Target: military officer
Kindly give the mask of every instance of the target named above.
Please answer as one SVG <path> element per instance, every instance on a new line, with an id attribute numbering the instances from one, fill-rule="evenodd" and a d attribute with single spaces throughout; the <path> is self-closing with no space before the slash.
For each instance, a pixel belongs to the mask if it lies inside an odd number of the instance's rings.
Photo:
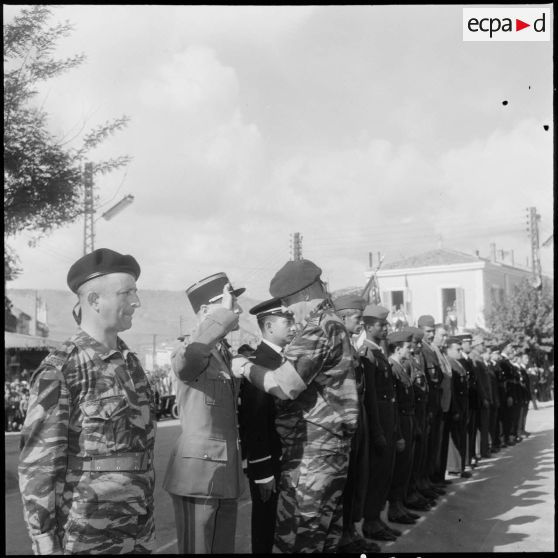
<path id="1" fill-rule="evenodd" d="M 424 358 L 421 351 L 424 334 L 422 328 L 410 327 L 413 334 L 409 359 L 403 362 L 409 369 L 409 374 L 412 380 L 415 402 L 416 437 L 412 471 L 404 504 L 407 509 L 421 511 L 427 511 L 431 509 L 429 502 L 417 491 L 421 481 L 426 474 L 425 468 L 427 447 L 427 408 L 429 388 L 425 372 Z"/>
<path id="2" fill-rule="evenodd" d="M 428 384 L 428 396 L 426 410 L 426 454 L 422 472 L 417 483 L 417 489 L 433 504 L 437 495 L 433 490 L 433 482 L 446 483 L 451 482 L 445 480 L 443 475 L 438 474 L 437 459 L 441 451 L 442 437 L 442 425 L 443 415 L 441 399 L 442 395 L 442 385 L 444 377 L 434 343 L 435 329 L 435 319 L 430 315 L 422 315 L 418 318 L 417 325 L 423 332 L 423 337 L 420 351 L 424 368 L 424 374 Z"/>
<path id="3" fill-rule="evenodd" d="M 467 453 L 466 464 L 474 468 L 477 466 L 479 457 L 476 453 L 476 433 L 479 426 L 478 419 L 478 415 L 481 405 L 480 400 L 479 389 L 478 370 L 471 355 L 473 338 L 472 334 L 467 333 L 454 336 L 461 340 L 461 352 L 459 361 L 467 373 L 468 394 L 469 398 L 467 407 L 468 411 L 467 418 Z"/>
<path id="4" fill-rule="evenodd" d="M 497 451 L 501 448 L 507 447 L 507 442 L 504 433 L 505 432 L 504 425 L 507 419 L 507 407 L 509 402 L 507 396 L 507 380 L 501 365 L 502 358 L 500 352 L 503 347 L 501 344 L 493 343 L 491 349 L 490 360 L 497 382 L 497 388 L 496 392 L 499 405 L 493 431 L 491 432 L 492 444 L 492 449 Z"/>
<path id="5" fill-rule="evenodd" d="M 483 354 L 487 355 L 483 337 L 479 335 L 474 335 L 471 342 L 472 349 L 470 353 L 471 358 L 475 367 L 479 400 L 479 408 L 477 412 L 477 429 L 480 434 L 480 457 L 485 458 L 490 457 L 489 440 L 490 408 L 492 397 L 492 393 L 491 382 L 488 370 L 483 359 Z"/>
<path id="6" fill-rule="evenodd" d="M 441 426 L 441 438 L 434 476 L 432 480 L 440 484 L 430 488 L 436 493 L 444 490 L 440 485 L 446 484 L 445 475 L 447 467 L 449 442 L 450 438 L 451 424 L 451 407 L 453 395 L 453 390 L 452 369 L 447 357 L 447 346 L 448 332 L 444 324 L 438 323 L 435 327 L 434 337 L 432 346 L 440 364 L 440 368 L 442 373 L 440 405 L 442 413 Z"/>
<path id="7" fill-rule="evenodd" d="M 505 382 L 505 397 L 502 415 L 502 423 L 504 439 L 505 443 L 509 446 L 521 441 L 517 435 L 517 425 L 519 414 L 519 389 L 518 372 L 512 362 L 515 353 L 515 349 L 512 343 L 506 343 L 501 352 L 501 357 L 499 363 Z"/>
<path id="8" fill-rule="evenodd" d="M 369 476 L 362 528 L 363 535 L 367 538 L 383 541 L 393 541 L 402 532 L 391 527 L 382 520 L 380 515 L 386 503 L 392 477 L 396 451 L 403 451 L 405 443 L 401 435 L 396 401 L 395 382 L 391 366 L 382 346 L 387 336 L 389 310 L 380 305 L 367 305 L 363 313 L 364 329 L 366 336 L 359 351 L 366 387 L 365 406 L 369 423 L 370 439 L 370 461 Z"/>
<path id="9" fill-rule="evenodd" d="M 462 350 L 461 339 L 457 337 L 452 337 L 447 340 L 447 357 L 451 367 L 452 373 L 452 392 L 450 412 L 451 425 L 450 428 L 450 433 L 452 441 L 459 454 L 458 474 L 462 477 L 467 478 L 471 476 L 470 472 L 465 470 L 467 455 L 467 425 L 469 394 L 468 389 L 467 372 L 459 360 Z"/>
<path id="10" fill-rule="evenodd" d="M 225 273 L 219 272 L 201 280 L 186 289 L 186 294 L 198 319 L 198 325 L 188 345 L 184 341 L 171 355 L 172 369 L 177 378 L 177 401 L 181 426 L 181 433 L 172 450 L 162 487 L 171 495 L 174 509 L 179 553 L 234 553 L 238 499 L 243 489 L 243 477 L 239 438 L 237 407 L 240 381 L 231 374 L 230 363 L 232 356 L 224 336 L 238 328 L 239 316 L 242 310 L 236 299 L 246 290 L 242 288 L 234 289 Z"/>
<path id="11" fill-rule="evenodd" d="M 492 351 L 492 342 L 486 339 L 481 353 L 481 357 L 486 370 L 490 387 L 489 413 L 488 424 L 489 450 L 489 454 L 496 453 L 500 450 L 496 443 L 499 424 L 498 418 L 500 403 L 499 390 L 494 363 L 491 359 Z"/>
<path id="12" fill-rule="evenodd" d="M 241 384 L 239 417 L 241 436 L 244 444 L 250 490 L 252 500 L 251 521 L 251 534 L 252 552 L 258 554 L 272 553 L 276 518 L 277 496 L 281 465 L 281 447 L 280 440 L 275 428 L 275 404 L 272 396 L 257 388 L 244 379 Z M 250 358 L 254 363 L 270 369 L 276 369 L 282 364 L 284 348 L 293 340 L 296 330 L 293 315 L 282 307 L 280 299 L 274 298 L 258 304 L 249 310 L 255 316 L 262 335 L 262 340 Z"/>
<path id="13" fill-rule="evenodd" d="M 138 360 L 117 334 L 131 327 L 133 314 L 140 305 L 136 285 L 141 267 L 133 257 L 102 247 L 82 257 L 70 267 L 67 278 L 68 287 L 79 297 L 74 314 L 79 324 L 78 332 L 44 359 L 32 376 L 30 402 L 22 433 L 22 446 L 19 461 L 19 481 L 25 519 L 35 554 L 91 554 L 150 553 L 154 547 L 153 492 L 154 486 L 153 455 L 155 429 L 153 395 L 149 382 Z"/>
<path id="14" fill-rule="evenodd" d="M 530 359 L 527 351 L 520 354 L 519 359 L 521 404 L 521 409 L 518 433 L 521 436 L 530 436 L 530 433 L 526 431 L 526 420 L 530 402 L 532 398 L 530 381 L 530 377 L 528 371 Z"/>
<path id="15" fill-rule="evenodd" d="M 415 400 L 410 367 L 404 365 L 410 356 L 410 350 L 413 337 L 413 330 L 404 329 L 390 333 L 387 337 L 389 356 L 389 360 L 395 380 L 397 407 L 401 436 L 404 441 L 404 450 L 396 454 L 392 479 L 388 496 L 389 501 L 388 514 L 388 521 L 403 524 L 414 524 L 419 516 L 405 509 L 403 503 L 405 499 L 412 470 L 416 432 L 415 409 Z"/>
<path id="16" fill-rule="evenodd" d="M 357 430 L 353 438 L 349 460 L 349 466 L 343 499 L 343 534 L 337 552 L 342 553 L 365 552 L 380 552 L 380 547 L 374 543 L 363 538 L 358 532 L 355 526 L 361 520 L 362 516 L 367 483 L 369 462 L 368 455 L 368 426 L 364 402 L 364 395 L 366 391 L 363 373 L 354 344 L 352 342 L 355 371 L 355 376 L 359 401 L 359 418 Z M 333 300 L 334 309 L 343 322 L 353 341 L 362 332 L 362 319 L 363 311 L 366 305 L 366 301 L 362 296 L 347 294 Z"/>
<path id="17" fill-rule="evenodd" d="M 246 378 L 259 388 L 277 397 L 276 406 L 276 426 L 282 444 L 282 466 L 278 504 L 274 551 L 285 552 L 336 552 L 342 533 L 342 496 L 347 476 L 350 447 L 358 422 L 358 399 L 350 337 L 343 323 L 334 313 L 329 295 L 321 278 L 321 269 L 309 260 L 289 261 L 276 273 L 270 284 L 270 294 L 279 299 L 294 315 L 300 331 L 286 349 L 284 354 L 286 361 L 274 371 L 257 365 L 238 355 L 233 362 L 235 373 Z"/>

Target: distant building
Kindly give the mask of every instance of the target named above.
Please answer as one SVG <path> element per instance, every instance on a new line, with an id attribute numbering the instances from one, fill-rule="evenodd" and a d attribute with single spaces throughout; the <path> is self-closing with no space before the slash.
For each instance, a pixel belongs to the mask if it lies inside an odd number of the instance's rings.
<path id="1" fill-rule="evenodd" d="M 10 301 L 12 302 L 11 313 L 16 319 L 15 329 L 13 329 L 11 322 L 5 326 L 5 330 L 30 335 L 41 337 L 48 337 L 49 333 L 47 305 L 44 299 L 40 297 L 37 291 L 31 290 L 18 292 L 12 291 L 9 296 Z"/>
<path id="2" fill-rule="evenodd" d="M 409 324 L 415 324 L 418 317 L 424 314 L 432 314 L 437 322 L 444 323 L 453 331 L 477 328 L 485 328 L 485 313 L 494 302 L 503 302 L 505 296 L 512 292 L 513 287 L 531 276 L 531 271 L 498 261 L 494 258 L 488 259 L 448 249 L 437 249 L 385 265 L 377 272 L 377 276 L 382 304 L 391 310 L 390 320 L 392 323 L 404 316 Z M 365 272 L 367 280 L 373 271 Z"/>

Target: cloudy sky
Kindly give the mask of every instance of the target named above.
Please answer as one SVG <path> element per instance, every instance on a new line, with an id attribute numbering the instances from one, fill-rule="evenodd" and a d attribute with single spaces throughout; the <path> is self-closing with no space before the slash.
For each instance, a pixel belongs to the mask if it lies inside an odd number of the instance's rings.
<path id="1" fill-rule="evenodd" d="M 515 260 L 525 264 L 531 248 L 525 228 L 527 207 L 536 206 L 541 216 L 541 242 L 552 234 L 553 198 L 552 42 L 462 42 L 462 6 L 331 6 L 313 7 L 101 6 L 56 6 L 53 21 L 69 20 L 74 26 L 73 34 L 59 42 L 58 56 L 86 53 L 85 64 L 44 85 L 37 100 L 49 111 L 52 133 L 65 139 L 125 113 L 132 119 L 128 127 L 104 143 L 95 158 L 127 154 L 134 158 L 128 167 L 97 180 L 98 216 L 125 195 L 134 194 L 135 202 L 111 221 L 97 221 L 95 245 L 135 255 L 143 268 L 139 288 L 182 289 L 211 272 L 226 271 L 234 284 L 246 286 L 252 298 L 267 298 L 270 278 L 290 258 L 290 233 L 302 233 L 303 255 L 321 265 L 332 289 L 363 284 L 370 251 L 391 260 L 441 246 L 488 256 L 490 241 L 499 249 L 514 250 Z M 64 288 L 67 269 L 83 251 L 83 222 L 77 222 L 42 238 L 35 248 L 29 247 L 30 233 L 9 240 L 19 253 L 24 271 L 8 288 Z M 543 271 L 552 272 L 552 248 L 542 248 Z M 8 19 L 20 8 L 4 5 L 4 17 Z"/>

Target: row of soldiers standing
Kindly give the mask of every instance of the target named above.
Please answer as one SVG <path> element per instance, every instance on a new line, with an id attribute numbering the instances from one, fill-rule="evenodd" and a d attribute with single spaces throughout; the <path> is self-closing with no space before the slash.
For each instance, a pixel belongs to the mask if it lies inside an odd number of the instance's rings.
<path id="1" fill-rule="evenodd" d="M 251 309 L 262 329 L 262 342 L 252 355 L 232 354 L 225 336 L 239 327 L 240 306 L 237 299 L 246 289 L 233 287 L 224 272 L 201 279 L 185 291 L 199 322 L 190 343 L 180 343 L 171 357 L 181 429 L 168 460 L 163 486 L 173 500 L 179 553 L 234 553 L 238 505 L 242 484 L 241 439 L 244 449 L 254 501 L 253 514 L 261 513 L 262 521 L 252 533 L 269 535 L 253 552 L 299 552 L 378 551 L 375 540 L 392 540 L 401 533 L 379 517 L 388 500 L 388 522 L 408 524 L 417 520 L 413 511 L 428 511 L 444 491 L 451 444 L 457 449 L 456 473 L 466 476 L 468 428 L 471 423 L 469 378 L 482 387 L 482 365 L 497 378 L 485 413 L 479 413 L 481 454 L 499 446 L 520 440 L 527 398 L 521 399 L 521 379 L 507 363 L 511 348 L 506 348 L 499 363 L 475 342 L 473 373 L 459 360 L 468 340 L 448 335 L 430 316 L 422 316 L 416 327 L 388 334 L 387 309 L 352 296 L 332 300 L 321 278 L 321 269 L 309 260 L 289 261 L 273 276 L 268 290 L 273 298 Z M 94 554 L 149 553 L 155 549 L 154 487 L 155 409 L 153 390 L 138 359 L 117 334 L 131 328 L 133 315 L 141 306 L 136 284 L 141 269 L 134 257 L 103 248 L 82 257 L 69 268 L 67 283 L 78 299 L 73 312 L 79 331 L 45 359 L 31 377 L 29 407 L 22 432 L 18 475 L 25 519 L 35 554 Z M 351 343 L 361 330 L 365 336 L 358 349 Z M 240 418 L 237 409 L 239 389 L 243 383 Z M 266 435 L 271 447 L 262 448 Z M 362 519 L 362 536 L 356 529 Z M 241 417 L 251 409 L 252 418 Z"/>
<path id="2" fill-rule="evenodd" d="M 357 295 L 346 295 L 332 300 L 333 308 L 353 340 L 354 366 L 359 402 L 359 424 L 352 443 L 343 501 L 343 532 L 338 545 L 338 552 L 371 552 L 381 550 L 374 541 L 394 541 L 402 532 L 389 524 L 414 524 L 420 516 L 414 512 L 431 510 L 451 480 L 445 478 L 447 473 L 469 478 L 480 459 L 487 458 L 502 447 L 515 444 L 526 434 L 525 421 L 531 396 L 527 371 L 528 356 L 517 352 L 518 347 L 511 344 L 496 345 L 478 335 L 465 334 L 450 336 L 445 324 L 437 324 L 431 315 L 418 318 L 417 326 L 388 333 L 388 309 L 368 303 Z M 246 381 L 241 393 L 241 429 L 253 502 L 252 523 L 252 549 L 254 553 L 272 552 L 277 496 L 262 489 L 274 476 L 279 483 L 281 452 L 279 438 L 274 430 L 272 397 L 267 410 L 261 392 Z M 265 318 L 275 315 L 288 320 L 289 313 L 272 299 L 251 309 L 260 324 L 264 345 L 269 343 L 270 324 Z M 282 339 L 274 328 L 271 345 L 286 346 L 294 336 L 293 330 L 286 328 Z M 238 351 L 259 362 L 250 348 L 245 346 Z M 381 519 L 381 513 L 387 503 L 387 523 Z M 356 526 L 362 520 L 362 536 Z"/>

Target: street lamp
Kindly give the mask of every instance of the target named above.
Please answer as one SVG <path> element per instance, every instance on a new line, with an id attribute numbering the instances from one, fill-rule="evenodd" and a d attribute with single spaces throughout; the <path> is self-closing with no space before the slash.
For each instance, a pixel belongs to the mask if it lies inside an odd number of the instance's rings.
<path id="1" fill-rule="evenodd" d="M 134 199 L 133 195 L 129 194 L 117 203 L 102 214 L 101 217 L 105 219 L 105 220 L 109 220 L 128 206 L 133 203 Z"/>

